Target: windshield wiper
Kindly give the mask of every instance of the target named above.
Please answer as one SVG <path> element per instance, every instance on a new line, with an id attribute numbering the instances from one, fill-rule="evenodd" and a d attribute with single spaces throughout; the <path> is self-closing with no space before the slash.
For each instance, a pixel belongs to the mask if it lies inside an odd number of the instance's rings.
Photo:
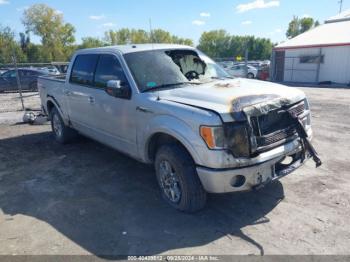
<path id="1" fill-rule="evenodd" d="M 142 91 L 142 93 L 149 92 L 149 91 L 153 91 L 161 89 L 165 89 L 170 87 L 182 85 L 187 84 L 194 84 L 190 82 L 180 82 L 178 83 L 166 84 L 150 87 Z"/>

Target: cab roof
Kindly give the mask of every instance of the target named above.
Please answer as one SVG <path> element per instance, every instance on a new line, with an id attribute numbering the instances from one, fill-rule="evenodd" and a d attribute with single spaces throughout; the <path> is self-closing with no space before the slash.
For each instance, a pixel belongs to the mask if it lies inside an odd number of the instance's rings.
<path id="1" fill-rule="evenodd" d="M 194 48 L 189 46 L 184 45 L 172 44 L 132 44 L 128 45 L 122 45 L 110 46 L 97 48 L 83 49 L 76 52 L 79 53 L 85 53 L 98 52 L 109 51 L 114 52 L 112 51 L 117 51 L 123 54 L 133 53 L 137 52 L 155 50 L 176 49 L 187 49 L 194 50 Z"/>

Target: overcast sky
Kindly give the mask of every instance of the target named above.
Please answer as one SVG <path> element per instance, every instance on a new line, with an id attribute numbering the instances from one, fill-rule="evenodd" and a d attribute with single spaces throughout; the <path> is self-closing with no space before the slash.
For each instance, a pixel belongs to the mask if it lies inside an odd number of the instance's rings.
<path id="1" fill-rule="evenodd" d="M 338 0 L 227 0 L 123 0 L 104 0 L 94 1 L 72 0 L 43 0 L 38 2 L 45 3 L 63 13 L 65 20 L 75 25 L 77 42 L 80 42 L 81 37 L 90 36 L 102 37 L 105 30 L 124 28 L 122 27 L 149 29 L 149 19 L 152 19 L 153 28 L 161 28 L 179 36 L 193 39 L 196 44 L 202 32 L 217 29 L 224 29 L 233 34 L 242 35 L 252 35 L 270 38 L 275 42 L 282 42 L 285 38 L 285 32 L 289 22 L 295 14 L 300 17 L 311 16 L 322 22 L 327 18 L 337 14 L 339 10 Z M 21 17 L 24 9 L 39 1 L 29 0 L 0 0 L 0 25 L 5 26 L 10 26 L 18 33 L 22 31 Z M 350 9 L 350 0 L 344 0 L 343 9 Z"/>

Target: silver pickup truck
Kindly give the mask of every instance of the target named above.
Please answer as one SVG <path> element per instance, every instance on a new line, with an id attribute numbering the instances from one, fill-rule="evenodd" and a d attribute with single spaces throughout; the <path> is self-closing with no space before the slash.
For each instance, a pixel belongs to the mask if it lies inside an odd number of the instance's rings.
<path id="1" fill-rule="evenodd" d="M 38 82 L 43 110 L 50 118 L 55 139 L 62 144 L 73 140 L 77 133 L 87 136 L 145 163 L 154 164 L 157 178 L 164 199 L 172 206 L 182 211 L 193 212 L 205 207 L 207 193 L 224 193 L 250 190 L 263 186 L 292 172 L 303 164 L 308 158 L 313 157 L 318 165 L 322 164 L 310 142 L 312 135 L 309 104 L 303 92 L 296 89 L 272 83 L 231 77 L 217 64 L 200 51 L 188 46 L 174 45 L 149 44 L 119 46 L 82 50 L 76 52 L 72 59 L 66 76 L 50 77 L 41 77 Z"/>

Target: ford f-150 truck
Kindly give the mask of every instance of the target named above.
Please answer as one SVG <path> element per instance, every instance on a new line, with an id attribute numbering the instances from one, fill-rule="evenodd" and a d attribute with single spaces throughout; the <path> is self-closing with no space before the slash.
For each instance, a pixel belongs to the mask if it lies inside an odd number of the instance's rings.
<path id="1" fill-rule="evenodd" d="M 81 50 L 74 54 L 66 76 L 41 77 L 38 83 L 43 111 L 49 116 L 55 138 L 60 144 L 72 141 L 77 133 L 87 136 L 126 154 L 144 163 L 154 164 L 156 176 L 164 199 L 172 206 L 182 211 L 193 212 L 205 207 L 207 193 L 222 193 L 242 191 L 258 188 L 291 173 L 312 156 L 318 167 L 321 163 L 310 142 L 312 134 L 309 103 L 302 91 L 273 83 L 230 77 L 222 68 L 200 51 L 191 47 L 179 45 L 149 44 L 148 45 L 130 45 Z"/>

